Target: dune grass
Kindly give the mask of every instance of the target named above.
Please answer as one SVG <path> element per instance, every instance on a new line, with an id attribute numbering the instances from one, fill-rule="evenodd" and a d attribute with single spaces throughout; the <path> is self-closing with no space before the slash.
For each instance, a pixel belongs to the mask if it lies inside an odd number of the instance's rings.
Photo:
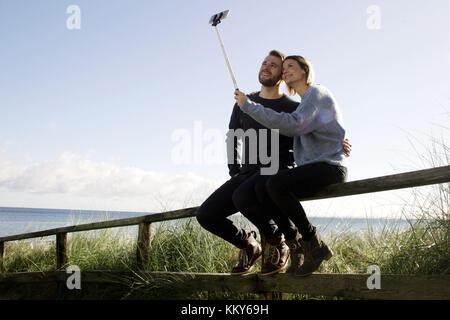
<path id="1" fill-rule="evenodd" d="M 328 273 L 366 273 L 368 265 L 377 265 L 383 274 L 450 274 L 450 251 L 449 234 L 450 222 L 448 214 L 430 216 L 429 211 L 419 219 L 415 219 L 405 231 L 392 226 L 386 226 L 380 231 L 375 231 L 370 227 L 363 233 L 352 233 L 348 231 L 326 235 L 325 240 L 334 251 L 334 255 L 332 259 L 322 264 L 317 272 Z M 178 224 L 168 223 L 156 223 L 152 225 L 152 239 L 148 263 L 144 269 L 155 271 L 174 271 L 216 273 L 228 273 L 236 261 L 237 249 L 201 228 L 195 219 L 185 219 Z M 105 229 L 94 232 L 82 232 L 69 234 L 69 248 L 70 264 L 79 266 L 81 270 L 136 270 L 136 241 L 115 229 Z M 146 279 L 137 282 L 122 278 L 120 290 L 114 292 L 114 298 L 144 299 L 259 299 L 257 294 L 244 294 L 193 292 L 174 292 L 170 288 L 171 283 L 160 283 Z M 6 242 L 4 262 L 5 272 L 23 272 L 55 270 L 55 242 L 35 242 L 32 249 L 29 241 Z M 303 295 L 288 294 L 284 297 L 290 299 L 319 298 Z M 88 295 L 82 298 L 111 298 L 111 292 L 104 291 L 104 297 Z"/>

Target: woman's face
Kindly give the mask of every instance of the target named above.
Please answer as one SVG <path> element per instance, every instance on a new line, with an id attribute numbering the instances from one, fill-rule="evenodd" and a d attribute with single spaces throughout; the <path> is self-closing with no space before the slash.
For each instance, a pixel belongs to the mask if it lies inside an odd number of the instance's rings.
<path id="1" fill-rule="evenodd" d="M 298 62 L 292 59 L 286 59 L 283 63 L 283 70 L 282 77 L 286 84 L 290 85 L 291 84 L 295 82 L 304 80 L 305 78 L 306 73 L 300 66 Z"/>

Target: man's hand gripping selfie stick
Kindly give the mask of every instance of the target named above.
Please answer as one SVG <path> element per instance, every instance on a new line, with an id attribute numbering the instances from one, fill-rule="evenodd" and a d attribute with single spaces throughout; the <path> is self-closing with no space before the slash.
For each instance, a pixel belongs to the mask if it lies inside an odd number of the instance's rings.
<path id="1" fill-rule="evenodd" d="M 221 47 L 223 53 L 226 61 L 227 66 L 233 82 L 235 90 L 238 90 L 238 88 L 232 69 L 228 58 L 221 38 L 217 25 L 221 22 L 221 19 L 224 19 L 228 17 L 230 11 L 226 9 L 226 11 L 221 12 L 212 16 L 209 22 L 213 26 L 215 27 L 216 31 Z"/>

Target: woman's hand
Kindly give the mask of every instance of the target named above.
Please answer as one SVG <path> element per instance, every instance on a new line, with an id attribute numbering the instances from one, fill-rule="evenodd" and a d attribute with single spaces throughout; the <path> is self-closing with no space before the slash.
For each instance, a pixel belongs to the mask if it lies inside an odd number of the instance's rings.
<path id="1" fill-rule="evenodd" d="M 346 156 L 349 157 L 351 152 L 351 147 L 353 146 L 349 143 L 348 139 L 344 139 L 346 140 L 342 140 L 342 142 L 341 142 Z"/>
<path id="2" fill-rule="evenodd" d="M 242 107 L 245 103 L 247 100 L 247 96 L 243 93 L 237 89 L 235 91 L 235 100 L 236 100 L 239 107 Z"/>

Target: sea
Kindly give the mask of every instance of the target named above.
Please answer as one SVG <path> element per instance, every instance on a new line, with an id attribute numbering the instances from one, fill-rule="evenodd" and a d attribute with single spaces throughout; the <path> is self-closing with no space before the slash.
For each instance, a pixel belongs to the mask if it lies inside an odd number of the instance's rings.
<path id="1" fill-rule="evenodd" d="M 135 217 L 153 214 L 150 212 L 103 211 L 93 210 L 79 210 L 11 207 L 0 207 L 0 237 L 32 232 L 87 223 L 118 219 Z M 319 232 L 323 235 L 338 234 L 342 232 L 349 233 L 354 233 L 365 232 L 369 230 L 377 232 L 381 232 L 395 228 L 400 230 L 408 228 L 412 222 L 401 219 L 377 218 L 335 217 L 313 217 L 308 217 L 311 223 L 318 228 Z M 127 237 L 137 237 L 137 226 L 112 228 L 117 232 L 122 234 Z M 237 222 L 246 225 L 246 220 L 239 214 L 234 216 Z M 170 223 L 175 224 L 182 222 L 184 219 L 174 220 Z M 45 239 L 54 239 L 55 237 L 50 236 Z"/>

